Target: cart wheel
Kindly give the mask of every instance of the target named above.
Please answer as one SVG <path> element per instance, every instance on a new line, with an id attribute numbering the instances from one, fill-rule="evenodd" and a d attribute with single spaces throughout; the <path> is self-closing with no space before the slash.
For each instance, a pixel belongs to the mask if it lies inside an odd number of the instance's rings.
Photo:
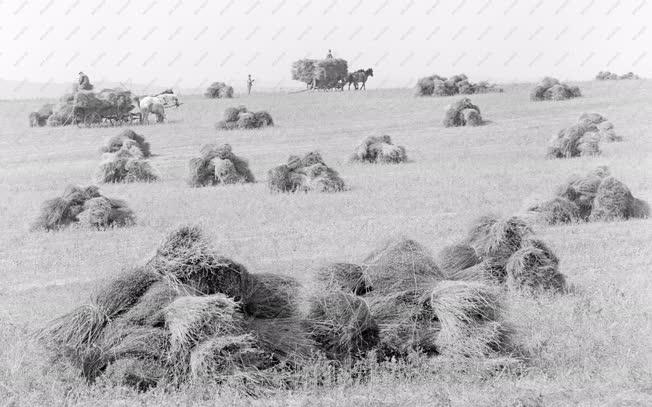
<path id="1" fill-rule="evenodd" d="M 77 118 L 73 112 L 71 112 L 62 122 L 62 124 L 63 126 L 75 124 L 79 124 L 77 120 Z"/>
<path id="2" fill-rule="evenodd" d="M 97 126 L 101 125 L 102 119 L 102 117 L 96 112 L 89 112 L 84 118 L 84 125 L 87 127 Z"/>

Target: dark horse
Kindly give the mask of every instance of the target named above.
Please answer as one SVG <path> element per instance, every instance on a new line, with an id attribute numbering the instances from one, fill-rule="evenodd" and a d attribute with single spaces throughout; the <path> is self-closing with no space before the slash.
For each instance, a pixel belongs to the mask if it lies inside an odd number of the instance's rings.
<path id="1" fill-rule="evenodd" d="M 366 82 L 369 76 L 373 77 L 373 69 L 369 68 L 366 70 L 361 69 L 350 74 L 349 74 L 347 79 L 348 83 L 348 87 L 349 91 L 352 83 L 357 91 L 358 89 L 358 83 L 361 83 L 360 89 L 366 89 Z"/>

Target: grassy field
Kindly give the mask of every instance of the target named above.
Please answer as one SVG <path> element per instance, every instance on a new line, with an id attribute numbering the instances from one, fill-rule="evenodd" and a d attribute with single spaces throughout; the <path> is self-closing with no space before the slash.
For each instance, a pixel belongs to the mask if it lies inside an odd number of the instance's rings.
<path id="1" fill-rule="evenodd" d="M 222 253 L 245 264 L 251 271 L 287 274 L 307 282 L 316 266 L 328 261 L 360 262 L 379 241 L 398 234 L 412 237 L 435 251 L 460 237 L 474 217 L 489 212 L 508 216 L 519 212 L 528 198 L 547 195 L 572 173 L 588 171 L 598 165 L 608 165 L 613 175 L 625 182 L 636 196 L 652 203 L 652 81 L 609 81 L 579 83 L 585 97 L 565 102 L 528 102 L 529 85 L 509 85 L 504 93 L 472 96 L 489 123 L 483 127 L 444 129 L 441 124 L 444 106 L 456 98 L 413 98 L 410 89 L 335 93 L 263 94 L 224 101 L 187 97 L 180 109 L 168 111 L 169 123 L 135 128 L 152 144 L 153 163 L 162 175 L 161 183 L 102 185 L 102 193 L 127 200 L 139 219 L 134 227 L 103 231 L 72 229 L 54 233 L 28 231 L 43 201 L 61 193 L 66 184 L 89 184 L 98 163 L 103 140 L 120 129 L 27 128 L 27 115 L 44 101 L 0 102 L 0 345 L 0 405 L 159 405 L 163 404 L 338 405 L 454 405 L 510 406 L 577 405 L 641 406 L 652 404 L 652 269 L 652 220 L 535 228 L 552 245 L 573 289 L 565 296 L 533 298 L 510 297 L 506 317 L 516 329 L 516 341 L 531 355 L 519 368 L 493 371 L 478 367 L 457 367 L 435 360 L 377 369 L 364 384 L 347 379 L 325 387 L 309 384 L 298 390 L 273 392 L 260 399 L 247 398 L 230 388 L 157 390 L 141 395 L 127 389 L 90 388 L 71 372 L 56 372 L 48 368 L 47 357 L 29 335 L 43 323 L 83 302 L 97 282 L 116 274 L 123 267 L 143 263 L 169 229 L 185 223 L 202 224 Z M 334 194 L 270 195 L 265 184 L 266 171 L 288 157 L 318 149 L 328 164 L 339 170 L 351 190 Z M 575 122 L 581 112 L 599 112 L 612 121 L 625 142 L 602 145 L 602 156 L 564 160 L 544 160 L 546 141 L 559 129 Z M 190 189 L 186 184 L 187 161 L 209 142 L 229 142 L 237 153 L 248 159 L 258 182 L 252 185 Z M 353 165 L 346 162 L 355 145 L 368 135 L 388 134 L 407 149 L 410 163 L 393 166 Z M 225 107 L 238 104 L 270 111 L 278 125 L 266 130 L 219 132 L 212 129 Z"/>

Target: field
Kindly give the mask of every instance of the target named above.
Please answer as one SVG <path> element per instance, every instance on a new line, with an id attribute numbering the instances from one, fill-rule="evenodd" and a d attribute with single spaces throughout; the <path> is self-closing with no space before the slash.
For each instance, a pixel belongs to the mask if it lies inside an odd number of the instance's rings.
<path id="1" fill-rule="evenodd" d="M 274 405 L 453 405 L 509 406 L 578 405 L 642 406 L 652 404 L 652 274 L 652 219 L 551 227 L 536 226 L 537 233 L 552 245 L 573 290 L 564 296 L 532 298 L 511 296 L 506 318 L 515 326 L 516 340 L 531 356 L 518 367 L 495 371 L 477 366 L 455 366 L 435 360 L 378 369 L 366 383 L 349 379 L 323 386 L 307 383 L 302 389 L 267 393 L 265 398 L 245 398 L 233 388 L 157 390 L 142 395 L 131 390 L 89 387 L 71 373 L 48 371 L 47 356 L 29 336 L 45 322 L 83 302 L 94 285 L 126 266 L 143 263 L 167 231 L 180 224 L 202 224 L 220 250 L 255 271 L 288 274 L 306 282 L 317 265 L 330 261 L 361 261 L 378 242 L 390 236 L 407 235 L 435 251 L 460 237 L 475 217 L 489 212 L 504 215 L 517 214 L 531 196 L 546 196 L 572 173 L 583 173 L 599 165 L 608 165 L 613 175 L 625 182 L 636 196 L 652 203 L 652 81 L 609 81 L 578 83 L 585 97 L 563 102 L 529 102 L 529 85 L 507 85 L 505 92 L 471 97 L 490 124 L 475 128 L 442 128 L 443 107 L 456 98 L 414 98 L 411 90 L 372 90 L 365 92 L 277 94 L 261 94 L 230 100 L 210 100 L 187 96 L 180 109 L 168 111 L 169 123 L 135 128 L 152 144 L 153 162 L 163 177 L 161 183 L 101 185 L 105 195 L 126 199 L 139 218 L 135 227 L 102 231 L 71 229 L 53 233 L 28 231 L 43 201 L 59 194 L 67 184 L 89 184 L 98 163 L 102 141 L 120 129 L 27 128 L 27 115 L 44 101 L 0 102 L 0 332 L 0 404 L 17 405 L 208 405 L 223 404 Z M 313 150 L 320 151 L 328 164 L 339 170 L 351 190 L 334 194 L 270 194 L 265 184 L 266 171 L 292 155 Z M 258 182 L 251 185 L 190 189 L 186 184 L 187 163 L 205 142 L 229 142 L 238 154 L 248 159 Z M 581 112 L 599 112 L 613 122 L 625 142 L 602 144 L 603 154 L 598 157 L 562 160 L 544 160 L 547 139 L 561 128 L 574 123 Z M 387 134 L 406 148 L 411 162 L 397 166 L 348 164 L 348 156 L 364 136 Z M 264 130 L 217 132 L 212 128 L 226 106 L 244 104 L 251 110 L 268 109 L 278 125 Z"/>

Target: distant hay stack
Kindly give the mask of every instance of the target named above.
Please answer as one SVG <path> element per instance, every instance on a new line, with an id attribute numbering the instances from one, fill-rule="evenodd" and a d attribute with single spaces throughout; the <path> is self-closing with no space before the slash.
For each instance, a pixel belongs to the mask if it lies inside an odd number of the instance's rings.
<path id="1" fill-rule="evenodd" d="M 552 291 L 562 291 L 566 288 L 565 276 L 558 271 L 559 260 L 549 247 L 543 241 L 536 239 L 526 239 L 518 250 L 509 259 L 506 266 L 507 276 L 506 282 L 508 287 L 513 290 L 534 293 L 547 290 Z"/>
<path id="2" fill-rule="evenodd" d="M 207 89 L 204 94 L 205 97 L 210 98 L 232 98 L 234 93 L 233 87 L 228 85 L 223 82 L 213 82 Z"/>
<path id="3" fill-rule="evenodd" d="M 463 98 L 447 107 L 444 118 L 443 123 L 445 127 L 472 126 L 480 126 L 483 122 L 478 106 L 474 105 L 469 98 Z"/>
<path id="4" fill-rule="evenodd" d="M 599 146 L 600 136 L 596 127 L 594 132 L 593 127 L 580 124 L 575 124 L 559 131 L 559 132 L 550 139 L 546 154 L 547 158 L 569 158 L 581 156 L 593 156 L 601 154 Z"/>
<path id="5" fill-rule="evenodd" d="M 600 141 L 614 142 L 618 141 L 622 141 L 622 137 L 617 135 L 614 129 L 614 125 L 603 116 L 597 113 L 582 113 L 578 119 L 578 124 L 587 130 L 585 131 L 596 133 Z"/>
<path id="6" fill-rule="evenodd" d="M 268 171 L 267 181 L 270 191 L 275 192 L 334 192 L 343 191 L 346 187 L 344 181 L 335 170 L 327 166 L 321 156 L 318 152 L 310 152 L 302 158 L 295 156 L 291 156 L 286 164 L 275 167 Z"/>
<path id="7" fill-rule="evenodd" d="M 101 147 L 101 152 L 106 153 L 114 153 L 120 150 L 123 146 L 129 140 L 134 142 L 142 157 L 147 158 L 151 156 L 150 145 L 143 136 L 130 129 L 126 129 L 117 135 L 111 137 L 107 140 L 105 146 Z"/>
<path id="8" fill-rule="evenodd" d="M 191 159 L 189 163 L 189 177 L 188 182 L 190 186 L 197 187 L 222 184 L 233 184 L 250 183 L 255 182 L 255 178 L 249 168 L 248 162 L 233 153 L 232 148 L 229 144 L 220 145 L 208 144 L 201 147 L 199 157 Z"/>
<path id="9" fill-rule="evenodd" d="M 415 92 L 415 96 L 450 96 L 460 94 L 475 94 L 495 92 L 503 92 L 503 89 L 494 84 L 483 81 L 474 84 L 469 81 L 467 76 L 463 74 L 459 74 L 448 78 L 437 75 L 432 75 L 427 77 L 421 78 L 417 81 Z"/>
<path id="10" fill-rule="evenodd" d="M 561 83 L 556 78 L 546 77 L 533 88 L 530 94 L 530 99 L 534 101 L 551 100 L 555 101 L 564 100 L 582 96 L 579 87 Z"/>
<path id="11" fill-rule="evenodd" d="M 29 123 L 30 127 L 42 127 L 46 125 L 49 117 L 53 114 L 53 110 L 54 104 L 44 104 L 40 109 L 29 114 Z"/>
<path id="12" fill-rule="evenodd" d="M 100 229 L 110 227 L 116 227 L 132 225 L 135 221 L 134 213 L 128 207 L 124 201 L 102 196 L 96 186 L 82 187 L 70 185 L 65 190 L 62 196 L 44 202 L 39 216 L 32 227 L 36 230 L 57 230 L 73 224 L 79 224 L 80 226 Z"/>
<path id="13" fill-rule="evenodd" d="M 262 111 L 252 112 L 248 111 L 246 107 L 241 105 L 236 108 L 232 107 L 225 109 L 223 116 L 223 120 L 218 121 L 215 125 L 215 128 L 219 130 L 247 129 L 261 128 L 264 127 L 273 126 L 274 122 L 270 114 L 266 111 Z"/>
<path id="14" fill-rule="evenodd" d="M 596 76 L 595 80 L 637 80 L 642 78 L 632 72 L 627 73 L 619 76 L 618 74 L 607 71 L 600 71 Z"/>
<path id="15" fill-rule="evenodd" d="M 603 166 L 595 169 L 584 176 L 573 175 L 563 184 L 557 188 L 555 197 L 550 200 L 532 205 L 526 209 L 536 214 L 539 219 L 548 224 L 563 224 L 584 221 L 604 221 L 623 220 L 631 218 L 647 218 L 651 214 L 648 204 L 644 201 L 634 197 L 626 185 L 610 175 L 608 167 Z"/>
<path id="16" fill-rule="evenodd" d="M 381 163 L 401 163 L 407 161 L 407 155 L 404 147 L 395 145 L 392 142 L 391 137 L 387 135 L 381 136 L 371 136 L 366 138 L 355 150 L 351 158 L 351 161 L 358 162 Z"/>
<path id="17" fill-rule="evenodd" d="M 134 139 L 124 140 L 120 149 L 113 153 L 104 153 L 95 177 L 98 183 L 113 183 L 148 182 L 158 181 L 159 177 L 156 171 L 149 161 L 144 159 L 141 148 Z"/>

